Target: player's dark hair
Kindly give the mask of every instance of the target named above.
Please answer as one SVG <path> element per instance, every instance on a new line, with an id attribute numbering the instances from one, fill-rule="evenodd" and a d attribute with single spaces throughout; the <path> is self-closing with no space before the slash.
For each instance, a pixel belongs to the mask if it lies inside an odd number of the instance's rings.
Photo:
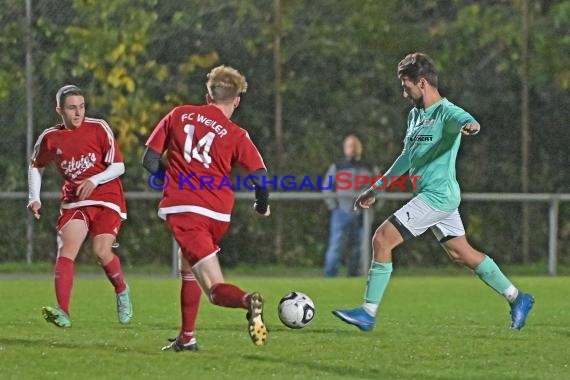
<path id="1" fill-rule="evenodd" d="M 57 91 L 56 98 L 56 103 L 58 107 L 60 107 L 64 104 L 65 100 L 68 96 L 75 95 L 79 95 L 83 96 L 83 91 L 78 87 L 74 85 L 67 85 L 62 87 Z"/>
<path id="2" fill-rule="evenodd" d="M 426 54 L 418 52 L 408 54 L 408 55 L 399 62 L 397 72 L 399 78 L 408 77 L 412 82 L 417 83 L 422 78 L 426 79 L 429 84 L 437 88 L 438 86 L 438 76 L 432 59 Z"/>

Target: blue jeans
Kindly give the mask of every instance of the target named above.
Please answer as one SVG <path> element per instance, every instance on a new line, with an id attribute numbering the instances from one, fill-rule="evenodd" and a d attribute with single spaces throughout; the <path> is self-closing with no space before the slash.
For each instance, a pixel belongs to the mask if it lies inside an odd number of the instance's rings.
<path id="1" fill-rule="evenodd" d="M 324 274 L 325 277 L 333 277 L 337 276 L 345 247 L 348 247 L 349 254 L 348 259 L 348 276 L 358 276 L 360 271 L 361 244 L 363 231 L 362 224 L 362 216 L 353 212 L 347 212 L 337 208 L 332 211 L 331 216 L 329 242 L 325 257 Z"/>

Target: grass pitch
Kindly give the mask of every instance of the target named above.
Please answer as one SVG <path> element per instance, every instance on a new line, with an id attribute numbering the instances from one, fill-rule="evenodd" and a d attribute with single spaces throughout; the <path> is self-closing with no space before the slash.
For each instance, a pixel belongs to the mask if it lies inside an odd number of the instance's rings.
<path id="1" fill-rule="evenodd" d="M 366 334 L 336 319 L 330 312 L 333 308 L 346 308 L 360 305 L 365 283 L 365 278 L 352 279 L 232 277 L 227 278 L 247 290 L 260 290 L 266 299 L 265 320 L 270 330 L 267 347 L 254 347 L 248 336 L 244 310 L 219 308 L 211 305 L 203 298 L 197 328 L 200 352 L 160 352 L 167 338 L 176 335 L 179 323 L 178 279 L 129 278 L 136 315 L 130 325 L 122 326 L 117 321 L 112 287 L 102 276 L 80 276 L 76 278 L 71 307 L 73 327 L 65 331 L 47 323 L 41 317 L 41 306 L 54 304 L 53 284 L 50 277 L 16 279 L 12 276 L 0 281 L 0 378 L 5 379 L 272 379 L 517 379 L 570 379 L 570 356 L 567 352 L 570 338 L 570 277 L 515 277 L 516 284 L 536 297 L 536 304 L 523 331 L 510 331 L 508 307 L 504 300 L 474 277 L 399 277 L 395 275 L 385 295 L 375 331 Z M 301 330 L 290 330 L 279 322 L 276 311 L 278 299 L 292 289 L 307 293 L 316 303 L 316 317 L 309 326 Z"/>

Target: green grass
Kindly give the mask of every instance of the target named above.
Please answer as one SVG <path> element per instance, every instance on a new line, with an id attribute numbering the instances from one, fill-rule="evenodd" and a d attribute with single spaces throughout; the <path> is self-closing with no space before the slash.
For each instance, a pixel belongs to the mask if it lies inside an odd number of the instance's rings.
<path id="1" fill-rule="evenodd" d="M 330 309 L 357 306 L 361 301 L 365 279 L 277 278 L 230 276 L 229 280 L 248 290 L 260 290 L 266 298 L 265 320 L 270 330 L 268 345 L 262 348 L 255 347 L 249 339 L 243 310 L 221 308 L 202 302 L 197 329 L 200 352 L 160 352 L 167 338 L 176 334 L 179 322 L 178 295 L 179 284 L 177 279 L 132 276 L 130 282 L 136 315 L 131 325 L 118 325 L 111 286 L 100 276 L 80 275 L 76 278 L 72 301 L 73 328 L 64 330 L 48 324 L 41 317 L 40 308 L 54 300 L 51 278 L 33 276 L 17 279 L 12 276 L 0 281 L 0 378 L 5 379 L 208 379 L 499 379 L 570 379 L 570 356 L 567 352 L 570 335 L 570 298 L 566 295 L 570 285 L 569 277 L 516 277 L 514 282 L 535 295 L 537 302 L 525 328 L 518 332 L 509 330 L 508 307 L 501 297 L 472 277 L 439 277 L 395 276 L 384 298 L 376 329 L 370 333 L 363 333 L 331 316 Z M 301 330 L 291 330 L 281 325 L 276 314 L 277 302 L 289 290 L 303 291 L 312 297 L 316 305 L 316 316 L 311 325 Z"/>
<path id="2" fill-rule="evenodd" d="M 322 267 L 276 264 L 268 264 L 258 265 L 244 264 L 236 267 L 228 268 L 223 264 L 226 273 L 243 277 L 322 277 Z M 400 276 L 424 276 L 428 275 L 439 276 L 443 275 L 450 276 L 471 276 L 472 272 L 459 265 L 450 262 L 446 265 L 434 266 L 425 265 L 405 266 L 395 265 L 395 272 Z M 20 260 L 19 262 L 0 262 L 0 277 L 18 276 L 22 274 L 42 274 L 52 276 L 54 262 L 36 262 L 29 264 Z M 499 265 L 504 273 L 509 275 L 526 276 L 544 276 L 548 274 L 548 266 L 546 260 L 524 264 Z M 172 270 L 170 266 L 154 264 L 144 264 L 130 265 L 123 263 L 123 267 L 127 273 L 148 276 L 171 276 Z M 89 274 L 101 274 L 101 267 L 94 263 L 76 263 L 75 268 L 76 273 Z M 563 276 L 570 275 L 570 266 L 566 263 L 559 263 L 557 267 L 557 274 Z M 346 274 L 346 268 L 342 267 L 338 273 Z"/>

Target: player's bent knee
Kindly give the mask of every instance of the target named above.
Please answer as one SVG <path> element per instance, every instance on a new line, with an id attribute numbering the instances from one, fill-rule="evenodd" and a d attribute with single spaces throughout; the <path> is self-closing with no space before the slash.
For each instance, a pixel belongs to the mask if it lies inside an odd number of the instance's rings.
<path id="1" fill-rule="evenodd" d="M 463 265 L 465 264 L 465 262 L 461 256 L 459 255 L 457 251 L 450 249 L 445 249 L 445 250 L 452 261 L 453 261 L 458 264 Z"/>
<path id="2" fill-rule="evenodd" d="M 74 261 L 77 256 L 78 252 L 74 251 L 70 251 L 60 250 L 57 256 L 59 257 L 63 257 Z"/>
<path id="3" fill-rule="evenodd" d="M 373 246 L 377 249 L 382 247 L 386 244 L 385 243 L 382 232 L 381 232 L 378 230 L 377 229 L 373 236 L 372 241 Z"/>
<path id="4" fill-rule="evenodd" d="M 112 260 L 114 255 L 112 251 L 107 249 L 103 250 L 97 250 L 96 249 L 95 254 L 100 263 L 104 265 L 108 263 Z"/>
<path id="5" fill-rule="evenodd" d="M 372 243 L 375 249 L 380 251 L 391 250 L 399 244 L 399 236 L 395 236 L 384 228 L 385 227 L 381 226 L 375 232 L 372 239 Z"/>

